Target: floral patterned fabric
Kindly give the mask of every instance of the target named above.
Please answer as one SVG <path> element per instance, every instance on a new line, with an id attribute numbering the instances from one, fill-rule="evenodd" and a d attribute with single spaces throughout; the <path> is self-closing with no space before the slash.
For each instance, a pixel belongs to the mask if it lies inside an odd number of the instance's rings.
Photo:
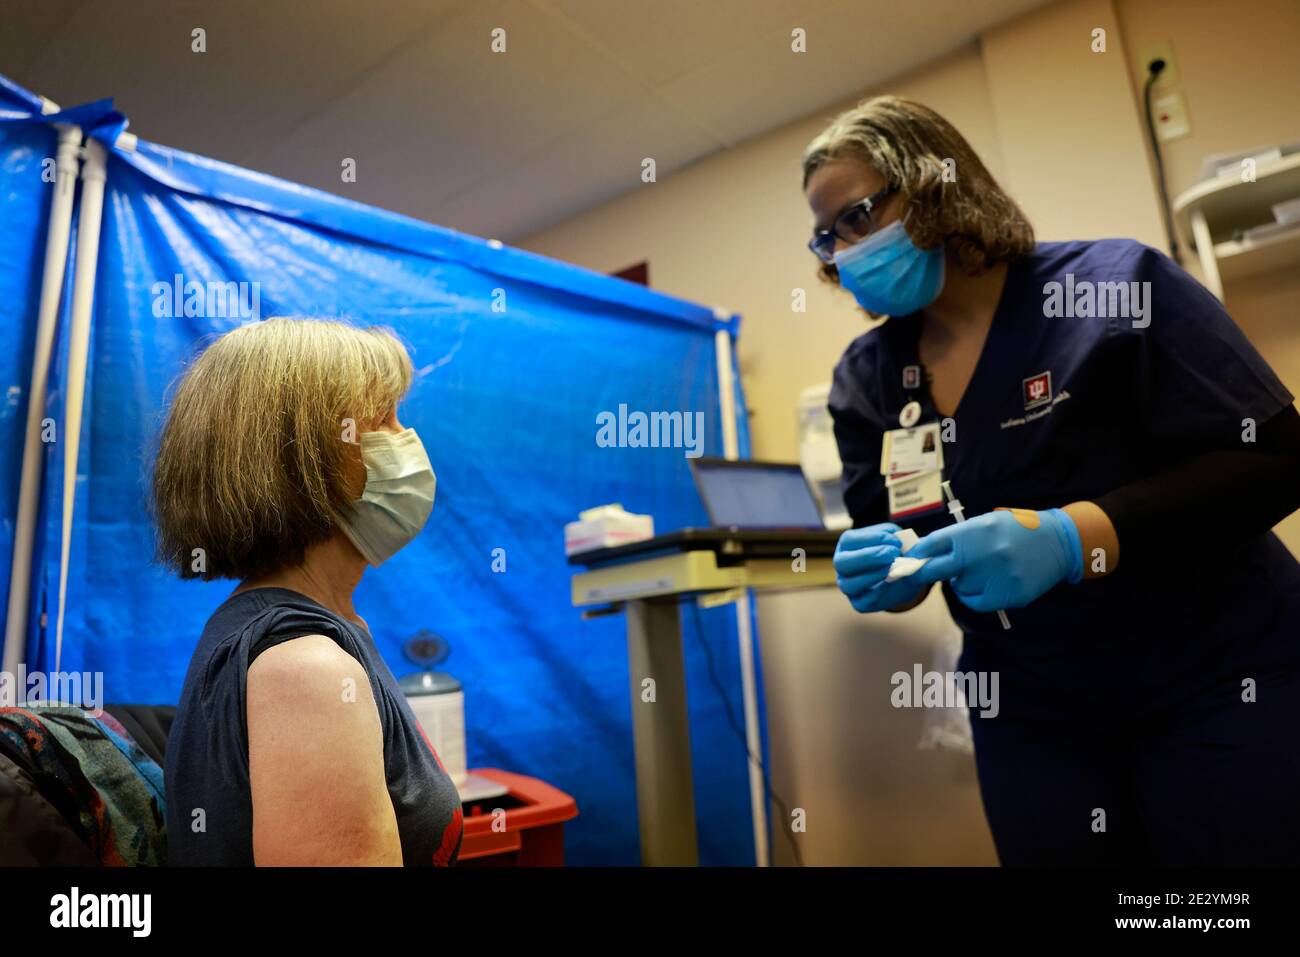
<path id="1" fill-rule="evenodd" d="M 97 717 L 76 707 L 43 707 L 0 707 L 0 753 L 29 776 L 42 798 L 56 809 L 102 866 L 163 866 L 166 862 L 165 801 L 162 768 L 144 752 L 118 720 L 106 712 Z"/>

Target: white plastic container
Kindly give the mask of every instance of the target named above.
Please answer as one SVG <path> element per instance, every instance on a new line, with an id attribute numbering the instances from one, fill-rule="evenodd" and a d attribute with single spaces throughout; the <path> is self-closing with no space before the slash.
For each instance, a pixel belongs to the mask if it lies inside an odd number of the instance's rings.
<path id="1" fill-rule="evenodd" d="M 458 789 L 463 789 L 468 779 L 464 707 L 464 693 L 458 680 L 443 672 L 424 671 L 406 675 L 399 681 L 399 685 L 444 768 Z"/>

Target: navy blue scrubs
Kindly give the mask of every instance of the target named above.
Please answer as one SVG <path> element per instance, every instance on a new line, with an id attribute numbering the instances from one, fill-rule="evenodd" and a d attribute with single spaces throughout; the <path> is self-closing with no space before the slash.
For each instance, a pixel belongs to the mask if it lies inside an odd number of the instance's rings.
<path id="1" fill-rule="evenodd" d="M 1204 547 L 1100 578 L 1054 588 L 1027 608 L 1008 611 L 1013 630 L 1003 631 L 994 615 L 973 612 L 944 585 L 946 602 L 965 635 L 960 670 L 999 671 L 1000 712 L 995 719 L 971 715 L 982 796 L 1003 863 L 1289 863 L 1300 861 L 1300 565 L 1271 531 L 1226 546 L 1206 527 Z M 1001 506 L 1042 509 L 1088 500 L 1212 449 L 1241 450 L 1246 419 L 1262 425 L 1294 400 L 1213 296 L 1161 253 L 1131 240 L 1042 244 L 1009 265 L 1005 287 L 971 380 L 952 418 L 953 440 L 944 444 L 945 475 L 969 518 Z M 904 389 L 904 368 L 918 364 L 919 316 L 894 317 L 855 340 L 837 365 L 829 404 L 844 469 L 845 501 L 857 527 L 891 520 L 880 465 L 881 440 L 910 399 L 922 403 L 922 422 L 941 420 L 924 383 Z M 942 509 L 897 521 L 923 535 L 953 520 Z M 1242 701 L 1247 678 L 1255 683 L 1257 701 Z M 1093 830 L 1098 808 L 1105 812 L 1105 832 Z"/>

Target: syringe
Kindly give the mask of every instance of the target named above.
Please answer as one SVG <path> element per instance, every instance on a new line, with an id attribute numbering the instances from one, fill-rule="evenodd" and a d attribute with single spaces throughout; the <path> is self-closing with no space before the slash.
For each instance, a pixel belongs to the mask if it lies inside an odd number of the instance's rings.
<path id="1" fill-rule="evenodd" d="M 948 502 L 947 508 L 957 523 L 965 522 L 964 510 L 959 500 L 955 496 L 948 480 L 941 483 L 943 492 Z M 1010 630 L 1011 626 L 1004 610 L 998 610 L 996 614 L 1004 630 Z"/>

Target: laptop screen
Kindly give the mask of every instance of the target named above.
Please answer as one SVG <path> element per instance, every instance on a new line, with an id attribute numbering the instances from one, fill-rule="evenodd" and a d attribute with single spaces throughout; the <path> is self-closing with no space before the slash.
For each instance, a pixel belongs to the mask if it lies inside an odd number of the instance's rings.
<path id="1" fill-rule="evenodd" d="M 748 528 L 824 528 L 817 503 L 798 465 L 702 459 L 692 461 L 698 489 L 714 526 Z"/>

